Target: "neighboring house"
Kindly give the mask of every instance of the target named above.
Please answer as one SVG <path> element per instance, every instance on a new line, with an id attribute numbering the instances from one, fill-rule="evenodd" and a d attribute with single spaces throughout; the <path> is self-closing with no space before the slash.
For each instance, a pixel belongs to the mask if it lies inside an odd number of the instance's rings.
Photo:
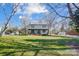
<path id="1" fill-rule="evenodd" d="M 18 29 L 10 28 L 6 29 L 3 33 L 3 35 L 19 35 L 19 33 Z"/>
<path id="2" fill-rule="evenodd" d="M 66 34 L 66 32 L 62 31 L 64 32 L 59 32 L 58 35 L 60 35 L 65 36 Z"/>
<path id="3" fill-rule="evenodd" d="M 28 32 L 29 34 L 42 35 L 48 35 L 48 30 L 49 32 L 48 28 L 48 25 L 46 24 L 29 24 Z"/>

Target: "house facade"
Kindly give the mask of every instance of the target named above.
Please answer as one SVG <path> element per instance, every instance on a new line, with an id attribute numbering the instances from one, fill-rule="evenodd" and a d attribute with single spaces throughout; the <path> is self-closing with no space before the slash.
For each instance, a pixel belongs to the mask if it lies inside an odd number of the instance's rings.
<path id="1" fill-rule="evenodd" d="M 27 28 L 27 30 L 28 34 L 33 35 L 48 35 L 49 29 L 48 30 L 48 25 L 46 24 L 42 24 L 36 23 L 38 24 L 29 24 Z M 15 30 L 12 29 L 14 28 L 10 28 L 6 29 L 6 31 L 2 34 L 5 35 L 20 35 L 20 34 L 20 30 L 17 29 Z M 22 33 L 26 32 L 25 31 L 21 30 L 22 31 L 24 32 L 21 32 Z"/>
<path id="2" fill-rule="evenodd" d="M 29 24 L 28 32 L 29 34 L 42 35 L 48 35 L 49 30 L 48 29 L 48 25 L 46 24 Z"/>

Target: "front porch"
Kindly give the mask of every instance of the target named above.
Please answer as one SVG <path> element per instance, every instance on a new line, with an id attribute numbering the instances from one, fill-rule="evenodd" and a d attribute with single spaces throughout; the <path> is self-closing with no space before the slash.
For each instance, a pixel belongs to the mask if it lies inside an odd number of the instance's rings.
<path id="1" fill-rule="evenodd" d="M 48 29 L 29 29 L 29 34 L 40 35 L 48 35 Z"/>

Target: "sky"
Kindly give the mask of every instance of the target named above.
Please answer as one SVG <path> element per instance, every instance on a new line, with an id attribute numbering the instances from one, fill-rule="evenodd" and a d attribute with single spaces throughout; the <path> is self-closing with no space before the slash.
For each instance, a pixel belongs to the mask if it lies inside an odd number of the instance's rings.
<path id="1" fill-rule="evenodd" d="M 26 3 L 27 4 L 22 3 L 21 3 L 17 9 L 17 11 L 15 15 L 14 15 L 10 21 L 9 25 L 11 26 L 15 25 L 13 26 L 19 26 L 17 27 L 21 26 L 22 20 L 24 15 L 25 17 L 25 18 L 31 21 L 32 22 L 36 22 L 41 19 L 43 20 L 46 16 L 46 14 L 51 13 L 50 11 L 52 10 L 45 4 L 34 3 L 30 3 L 28 4 Z M 7 18 L 10 14 L 11 15 L 12 10 L 13 6 L 12 8 L 13 4 L 9 3 L 5 4 L 0 4 L 0 27 L 4 25 L 5 22 L 6 24 L 6 16 Z M 61 13 L 59 14 L 62 15 L 66 16 L 68 13 L 66 12 L 67 10 L 67 8 L 65 8 L 65 4 L 60 4 L 60 7 L 63 7 L 59 9 L 60 8 L 56 6 L 56 4 L 51 5 L 59 12 L 57 13 Z M 62 19 L 60 18 L 59 18 L 55 20 L 57 20 L 58 21 Z M 52 16 L 52 18 L 54 14 L 53 12 Z M 55 6 L 53 6 L 53 5 L 54 5 Z M 5 11 L 5 12 L 4 13 L 4 11 Z"/>

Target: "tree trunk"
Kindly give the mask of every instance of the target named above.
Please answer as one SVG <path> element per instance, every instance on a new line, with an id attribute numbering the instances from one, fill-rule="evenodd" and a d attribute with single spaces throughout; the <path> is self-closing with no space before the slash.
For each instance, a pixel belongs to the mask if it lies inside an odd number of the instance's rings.
<path id="1" fill-rule="evenodd" d="M 71 20 L 74 20 L 74 17 L 72 11 L 70 4 L 71 3 L 67 3 L 67 6 L 70 17 Z"/>
<path id="2" fill-rule="evenodd" d="M 3 28 L 4 29 L 0 32 L 0 36 L 2 36 L 3 32 L 7 29 L 7 26 L 11 19 L 15 14 L 17 10 L 14 10 L 19 6 L 19 2 L 18 4 L 13 6 L 14 7 L 10 16 L 8 16 L 7 20 L 6 18 L 7 21 Z"/>

